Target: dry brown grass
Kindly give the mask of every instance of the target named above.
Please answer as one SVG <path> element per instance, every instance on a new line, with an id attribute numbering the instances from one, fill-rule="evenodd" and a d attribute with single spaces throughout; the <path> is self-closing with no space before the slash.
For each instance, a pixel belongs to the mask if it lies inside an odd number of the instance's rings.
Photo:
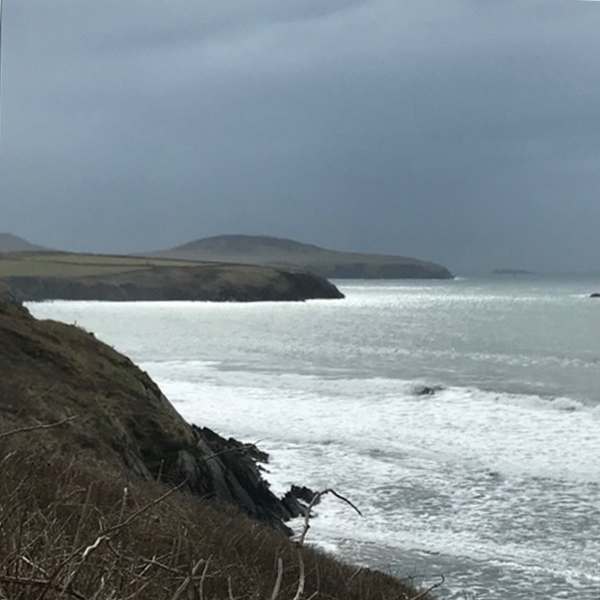
<path id="1" fill-rule="evenodd" d="M 418 595 L 415 590 L 386 575 L 345 565 L 310 548 L 298 546 L 279 533 L 242 515 L 236 509 L 219 506 L 154 482 L 129 481 L 100 463 L 79 465 L 76 456 L 68 460 L 59 454 L 51 456 L 30 446 L 32 433 L 5 438 L 0 449 L 0 599 L 5 600 L 55 600 L 66 598 L 82 600 L 309 600 L 407 600 Z"/>
<path id="2" fill-rule="evenodd" d="M 180 471 L 161 468 L 181 450 L 193 453 L 198 465 L 209 459 L 210 444 L 204 454 L 194 447 L 199 438 L 162 395 L 157 386 L 128 359 L 74 327 L 32 319 L 21 307 L 0 303 L 0 600 L 315 600 L 406 600 L 421 596 L 412 587 L 383 574 L 345 565 L 312 549 L 294 544 L 283 534 L 240 513 L 236 508 L 198 497 L 202 494 L 217 495 L 209 473 L 202 473 L 192 495 L 153 480 L 159 473 L 177 484 Z M 223 442 L 216 450 L 231 447 Z"/>

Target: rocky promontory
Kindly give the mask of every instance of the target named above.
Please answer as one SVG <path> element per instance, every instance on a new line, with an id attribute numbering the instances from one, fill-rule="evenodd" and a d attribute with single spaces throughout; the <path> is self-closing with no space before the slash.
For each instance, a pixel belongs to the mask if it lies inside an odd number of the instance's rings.
<path id="1" fill-rule="evenodd" d="M 281 600 L 324 597 L 333 600 L 391 600 L 416 597 L 418 593 L 410 584 L 369 569 L 353 567 L 289 539 L 285 520 L 304 511 L 302 503 L 313 496 L 309 489 L 293 488 L 282 500 L 273 494 L 258 465 L 268 457 L 253 445 L 225 439 L 207 428 L 193 426 L 184 421 L 153 381 L 130 360 L 78 327 L 34 319 L 0 282 L 0 513 L 2 524 L 0 551 L 0 594 L 8 598 L 85 599 L 143 598 L 149 600 L 196 598 L 274 598 Z"/>
<path id="2" fill-rule="evenodd" d="M 46 437 L 48 445 L 90 461 L 102 461 L 142 479 L 154 480 L 158 477 L 173 484 L 186 481 L 186 487 L 195 495 L 214 498 L 238 506 L 249 515 L 283 529 L 283 521 L 298 515 L 289 505 L 275 496 L 262 476 L 257 463 L 268 458 L 255 448 L 222 438 L 208 429 L 191 426 L 178 414 L 153 381 L 129 360 L 82 329 L 55 322 L 35 320 L 22 306 L 7 301 L 8 293 L 4 288 L 4 299 L 0 303 L 0 430 L 42 423 L 52 423 L 68 417 L 76 418 L 66 426 L 50 432 Z"/>
<path id="3" fill-rule="evenodd" d="M 24 301 L 65 300 L 144 301 L 172 301 L 176 300 L 253 302 L 258 301 L 303 301 L 311 299 L 339 299 L 344 297 L 337 287 L 322 277 L 306 272 L 256 266 L 229 264 L 205 264 L 179 267 L 153 265 L 135 270 L 94 275 L 74 276 L 23 276 L 15 275 L 4 277 L 3 281 L 17 299 Z"/>

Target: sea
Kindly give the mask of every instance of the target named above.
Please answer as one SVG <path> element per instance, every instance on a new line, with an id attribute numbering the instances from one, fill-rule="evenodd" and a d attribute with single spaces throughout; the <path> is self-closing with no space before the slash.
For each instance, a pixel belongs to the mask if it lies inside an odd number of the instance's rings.
<path id="1" fill-rule="evenodd" d="M 440 600 L 600 599 L 600 300 L 589 299 L 590 292 L 600 292 L 600 277 L 500 277 L 459 279 L 452 281 L 337 281 L 346 300 L 248 304 L 176 302 L 154 303 L 52 302 L 28 305 L 36 316 L 77 324 L 130 357 L 154 378 L 185 419 L 259 446 L 270 454 L 267 476 L 275 492 L 282 493 L 294 483 L 318 490 L 332 487 L 362 509 L 362 517 L 331 495 L 317 509 L 307 541 L 356 565 L 380 569 L 425 587 L 444 582 L 435 592 Z"/>

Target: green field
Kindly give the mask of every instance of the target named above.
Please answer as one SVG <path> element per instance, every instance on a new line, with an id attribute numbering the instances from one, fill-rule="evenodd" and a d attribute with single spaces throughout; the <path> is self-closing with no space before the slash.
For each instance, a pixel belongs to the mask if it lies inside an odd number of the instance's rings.
<path id="1" fill-rule="evenodd" d="M 318 298 L 342 298 L 343 296 L 336 287 L 325 279 L 309 273 L 295 272 L 264 266 L 183 259 L 168 257 L 157 257 L 64 253 L 53 251 L 34 251 L 0 255 L 0 288 L 3 282 L 13 298 L 22 302 L 52 300 L 157 301 L 182 300 L 211 301 L 299 301 Z"/>
<path id="2" fill-rule="evenodd" d="M 172 259 L 152 258 L 144 258 L 125 256 L 47 252 L 33 253 L 0 254 L 0 278 L 11 277 L 79 277 L 105 275 L 144 270 L 155 267 L 183 267 L 198 266 L 199 262 Z"/>

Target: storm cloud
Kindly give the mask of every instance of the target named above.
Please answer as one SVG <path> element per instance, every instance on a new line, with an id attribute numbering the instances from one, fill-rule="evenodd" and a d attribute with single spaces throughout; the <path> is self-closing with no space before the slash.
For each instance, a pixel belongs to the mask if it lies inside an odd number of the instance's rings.
<path id="1" fill-rule="evenodd" d="M 0 136 L 0 229 L 22 235 L 37 243 L 70 249 L 127 252 L 151 250 L 218 233 L 257 233 L 291 237 L 336 248 L 406 254 L 439 261 L 460 272 L 507 266 L 557 271 L 600 269 L 597 235 L 600 219 L 600 4 L 593 2 L 530 0 L 244 0 L 191 2 L 187 0 L 5 0 L 3 47 L 2 124 Z"/>

